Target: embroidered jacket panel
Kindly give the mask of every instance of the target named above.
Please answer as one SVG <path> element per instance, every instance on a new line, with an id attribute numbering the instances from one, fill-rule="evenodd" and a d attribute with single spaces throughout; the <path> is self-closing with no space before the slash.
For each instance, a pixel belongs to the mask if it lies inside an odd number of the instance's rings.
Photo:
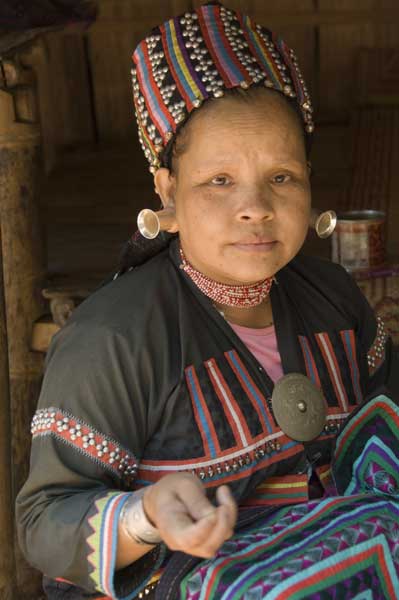
<path id="1" fill-rule="evenodd" d="M 162 545 L 146 560 L 114 576 L 117 518 L 130 490 L 152 483 L 169 472 L 191 471 L 202 479 L 211 497 L 218 484 L 229 483 L 238 502 L 249 501 L 258 485 L 272 477 L 303 476 L 311 466 L 321 472 L 329 466 L 334 440 L 341 424 L 356 406 L 386 383 L 392 348 L 365 299 L 349 275 L 337 264 L 299 255 L 278 273 L 270 295 L 284 373 L 299 372 L 308 376 L 323 392 L 328 413 L 327 426 L 316 440 L 304 445 L 287 437 L 274 421 L 270 401 L 274 383 L 227 323 L 179 267 L 178 247 L 175 240 L 167 250 L 97 291 L 76 310 L 66 326 L 58 333 L 50 347 L 38 410 L 32 424 L 33 440 L 30 475 L 17 500 L 17 515 L 21 545 L 30 562 L 49 577 L 61 577 L 89 591 L 115 598 L 131 597 L 145 585 L 163 558 Z"/>

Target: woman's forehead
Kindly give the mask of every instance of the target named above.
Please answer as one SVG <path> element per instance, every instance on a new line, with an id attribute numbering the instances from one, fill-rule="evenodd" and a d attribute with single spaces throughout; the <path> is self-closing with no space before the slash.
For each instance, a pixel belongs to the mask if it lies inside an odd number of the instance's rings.
<path id="1" fill-rule="evenodd" d="M 195 119 L 188 126 L 185 147 L 185 152 L 194 155 L 200 155 L 204 164 L 208 155 L 218 155 L 218 162 L 221 164 L 234 161 L 236 154 L 248 153 L 252 155 L 262 151 L 278 155 L 283 160 L 292 158 L 292 153 L 303 149 L 303 134 L 297 118 L 290 108 L 277 100 L 250 103 L 238 101 L 220 101 L 208 110 L 198 112 Z"/>

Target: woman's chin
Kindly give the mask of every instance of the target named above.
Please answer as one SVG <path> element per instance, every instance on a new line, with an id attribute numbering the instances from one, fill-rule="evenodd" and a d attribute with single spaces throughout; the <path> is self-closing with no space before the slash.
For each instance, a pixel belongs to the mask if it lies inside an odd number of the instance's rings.
<path id="1" fill-rule="evenodd" d="M 237 260 L 229 264 L 228 277 L 238 283 L 236 284 L 250 284 L 261 281 L 267 278 L 274 276 L 278 270 L 283 267 L 285 263 L 274 260 L 273 261 L 267 260 L 263 260 L 259 258 L 252 258 L 249 260 Z M 240 267 L 233 270 L 230 268 L 234 265 Z"/>
<path id="2" fill-rule="evenodd" d="M 251 285 L 258 282 L 266 279 L 275 275 L 276 271 L 271 269 L 266 270 L 264 269 L 247 269 L 249 270 L 240 269 L 239 271 L 226 273 L 224 280 L 226 281 L 230 281 L 232 285 Z"/>

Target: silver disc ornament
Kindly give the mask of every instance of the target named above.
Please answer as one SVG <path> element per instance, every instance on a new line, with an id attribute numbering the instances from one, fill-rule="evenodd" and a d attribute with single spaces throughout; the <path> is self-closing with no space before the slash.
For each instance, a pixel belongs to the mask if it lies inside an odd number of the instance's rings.
<path id="1" fill-rule="evenodd" d="M 313 384 L 309 378 L 302 374 L 298 373 L 291 373 L 282 377 L 275 385 L 271 399 L 274 416 L 278 424 L 287 436 L 297 441 L 310 441 L 316 438 L 320 434 L 324 427 L 326 422 L 326 410 L 324 397 L 320 389 Z"/>

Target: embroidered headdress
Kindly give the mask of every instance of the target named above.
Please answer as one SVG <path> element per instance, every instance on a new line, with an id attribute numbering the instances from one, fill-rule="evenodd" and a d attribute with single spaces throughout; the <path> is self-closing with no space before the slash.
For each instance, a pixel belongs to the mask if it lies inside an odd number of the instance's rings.
<path id="1" fill-rule="evenodd" d="M 262 85 L 280 92 L 292 100 L 302 118 L 306 135 L 310 136 L 314 128 L 311 101 L 294 53 L 282 39 L 267 29 L 255 23 L 248 16 L 226 8 L 217 2 L 211 2 L 183 15 L 172 18 L 153 30 L 138 46 L 133 55 L 134 68 L 132 69 L 134 101 L 140 141 L 146 157 L 150 164 L 150 171 L 154 172 L 161 166 L 165 150 L 172 142 L 174 136 L 193 110 L 201 106 L 206 99 L 222 97 L 227 90 L 239 87 L 246 89 L 253 85 Z"/>

